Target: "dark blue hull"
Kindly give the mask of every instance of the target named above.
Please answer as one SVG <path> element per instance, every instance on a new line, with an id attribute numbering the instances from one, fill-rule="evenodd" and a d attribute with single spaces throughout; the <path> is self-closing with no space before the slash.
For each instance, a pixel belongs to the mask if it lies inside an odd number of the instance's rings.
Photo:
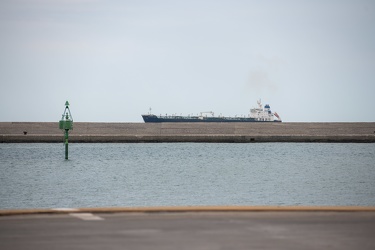
<path id="1" fill-rule="evenodd" d="M 176 123 L 177 122 L 183 122 L 187 123 L 198 122 L 205 122 L 203 123 L 212 122 L 281 122 L 277 120 L 272 121 L 268 121 L 256 120 L 255 118 L 235 117 L 236 118 L 228 117 L 203 117 L 193 116 L 189 117 L 181 116 L 165 116 L 159 117 L 155 115 L 142 115 L 143 119 L 145 123 L 155 123 L 172 122 Z"/>

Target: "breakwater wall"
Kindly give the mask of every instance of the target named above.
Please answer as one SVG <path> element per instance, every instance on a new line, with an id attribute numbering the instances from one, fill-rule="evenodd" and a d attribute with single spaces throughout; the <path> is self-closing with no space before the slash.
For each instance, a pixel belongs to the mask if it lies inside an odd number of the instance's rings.
<path id="1" fill-rule="evenodd" d="M 231 142 L 235 143 L 260 142 L 370 142 L 375 143 L 375 122 L 357 123 L 289 123 L 285 122 L 281 123 L 99 123 L 75 122 L 69 137 L 70 142 L 88 143 L 119 142 Z M 63 142 L 63 132 L 59 130 L 57 122 L 0 122 L 0 143 L 35 142 Z"/>

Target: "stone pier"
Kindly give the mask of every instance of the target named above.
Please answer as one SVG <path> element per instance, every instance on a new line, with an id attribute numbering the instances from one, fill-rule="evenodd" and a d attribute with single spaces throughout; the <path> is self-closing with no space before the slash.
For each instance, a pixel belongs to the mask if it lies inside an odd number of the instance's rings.
<path id="1" fill-rule="evenodd" d="M 375 142 L 375 122 L 341 123 L 290 123 L 286 122 L 280 123 L 104 123 L 74 122 L 74 127 L 70 134 L 70 142 L 77 142 L 81 143 L 88 142 L 92 143 L 96 142 L 100 143 L 107 142 L 216 142 L 241 143 L 264 142 Z M 62 142 L 63 138 L 63 133 L 59 130 L 57 122 L 0 122 L 0 142 L 5 143 L 28 142 Z"/>

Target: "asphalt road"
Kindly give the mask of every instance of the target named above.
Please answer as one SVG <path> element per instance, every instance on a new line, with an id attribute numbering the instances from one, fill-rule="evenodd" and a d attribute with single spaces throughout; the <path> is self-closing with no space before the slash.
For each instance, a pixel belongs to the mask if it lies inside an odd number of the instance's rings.
<path id="1" fill-rule="evenodd" d="M 80 213 L 0 216 L 0 249 L 88 249 L 92 250 L 101 249 L 150 249 L 161 250 L 176 249 L 180 250 L 189 249 L 300 249 L 375 249 L 375 212 L 180 212 L 154 213 Z"/>

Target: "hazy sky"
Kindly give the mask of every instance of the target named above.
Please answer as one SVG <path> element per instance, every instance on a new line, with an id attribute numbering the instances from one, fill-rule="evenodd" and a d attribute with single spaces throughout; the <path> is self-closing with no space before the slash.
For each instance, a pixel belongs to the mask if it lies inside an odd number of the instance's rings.
<path id="1" fill-rule="evenodd" d="M 217 114 L 228 115 L 248 114 L 249 109 L 256 106 L 256 101 L 261 98 L 264 104 L 268 103 L 273 111 L 277 111 L 284 121 L 334 122 L 375 121 L 375 1 L 345 0 L 248 1 L 162 0 L 155 1 L 99 0 L 0 0 L 0 121 L 58 121 L 64 109 L 65 100 L 69 100 L 74 122 L 142 122 L 141 113 L 147 113 L 150 107 L 155 114 L 196 114 L 202 111 L 213 111 Z"/>

